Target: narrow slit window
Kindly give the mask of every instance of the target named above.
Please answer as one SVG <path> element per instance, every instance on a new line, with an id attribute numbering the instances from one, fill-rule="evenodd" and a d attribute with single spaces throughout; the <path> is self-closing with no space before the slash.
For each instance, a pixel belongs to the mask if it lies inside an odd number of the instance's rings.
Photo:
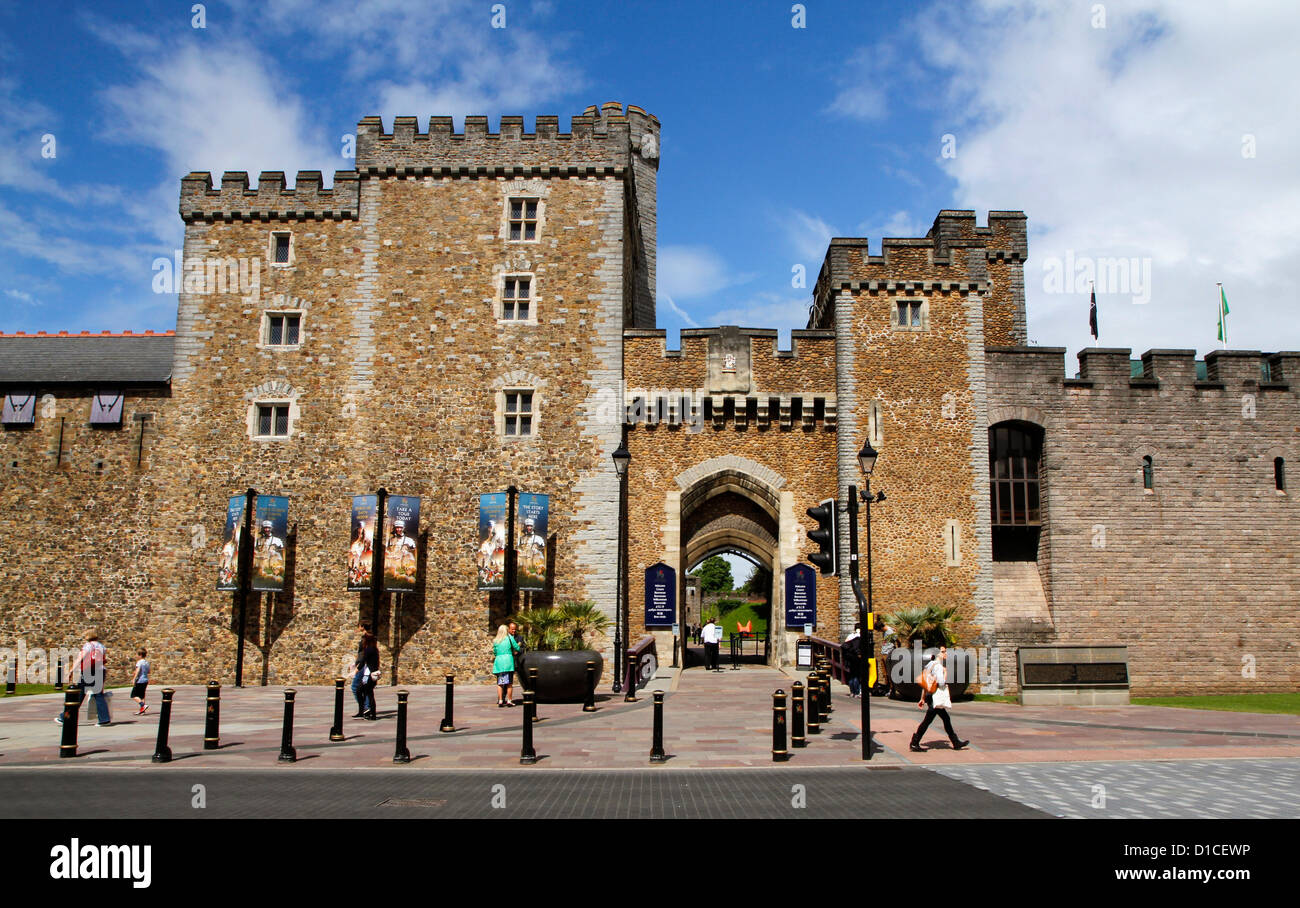
<path id="1" fill-rule="evenodd" d="M 290 234 L 286 233 L 275 233 L 273 236 L 273 264 L 288 264 L 290 259 Z"/>
<path id="2" fill-rule="evenodd" d="M 1280 492 L 1285 491 L 1285 462 L 1283 457 L 1276 457 L 1274 460 L 1274 471 L 1275 489 Z"/>
<path id="3" fill-rule="evenodd" d="M 1144 489 L 1149 491 L 1153 490 L 1154 471 L 1153 460 L 1152 456 L 1148 455 L 1143 457 L 1143 483 Z"/>

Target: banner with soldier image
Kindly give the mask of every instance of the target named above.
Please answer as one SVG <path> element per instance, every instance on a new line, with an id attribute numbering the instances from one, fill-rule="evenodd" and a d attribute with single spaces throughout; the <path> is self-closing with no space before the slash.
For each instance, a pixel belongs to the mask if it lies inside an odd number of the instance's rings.
<path id="1" fill-rule="evenodd" d="M 288 497 L 259 495 L 255 499 L 252 586 L 253 591 L 283 591 L 285 585 L 286 563 L 287 514 L 289 501 Z"/>
<path id="2" fill-rule="evenodd" d="M 239 589 L 239 548 L 243 530 L 246 496 L 242 494 L 229 498 L 227 512 L 219 558 L 217 591 L 234 591 Z"/>
<path id="3" fill-rule="evenodd" d="M 507 515 L 507 495 L 503 493 L 480 494 L 479 531 L 479 547 L 477 561 L 478 573 L 477 590 L 503 590 L 505 586 Z"/>
<path id="4" fill-rule="evenodd" d="M 421 499 L 417 497 L 391 495 L 386 500 L 384 524 L 385 528 L 383 589 L 390 592 L 411 592 L 417 589 L 419 520 Z"/>
<path id="5" fill-rule="evenodd" d="M 542 591 L 546 590 L 547 570 L 547 547 L 549 496 L 536 494 L 520 493 L 518 497 L 516 523 L 518 537 L 516 549 L 518 586 L 520 590 Z"/>
<path id="6" fill-rule="evenodd" d="M 372 587 L 372 577 L 374 554 L 373 548 L 378 509 L 378 500 L 376 495 L 356 495 L 352 499 L 350 544 L 348 551 L 348 571 L 347 588 L 348 592 L 359 591 L 369 591 Z"/>

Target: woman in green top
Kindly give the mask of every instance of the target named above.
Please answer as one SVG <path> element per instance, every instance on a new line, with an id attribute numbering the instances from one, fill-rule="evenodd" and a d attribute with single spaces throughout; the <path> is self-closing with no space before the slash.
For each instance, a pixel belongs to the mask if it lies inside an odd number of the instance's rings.
<path id="1" fill-rule="evenodd" d="M 506 625 L 500 625 L 493 642 L 493 652 L 494 656 L 493 671 L 497 675 L 498 695 L 498 707 L 511 707 L 515 706 L 511 698 L 513 674 L 515 666 L 514 654 L 519 651 L 519 646 L 509 634 Z"/>

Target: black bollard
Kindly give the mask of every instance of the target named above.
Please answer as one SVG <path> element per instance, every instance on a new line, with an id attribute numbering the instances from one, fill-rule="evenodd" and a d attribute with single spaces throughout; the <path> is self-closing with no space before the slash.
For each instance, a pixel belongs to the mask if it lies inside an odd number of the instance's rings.
<path id="1" fill-rule="evenodd" d="M 292 746 L 294 711 L 296 691 L 288 688 L 284 693 L 284 712 L 281 747 L 277 762 L 296 762 L 296 749 Z"/>
<path id="2" fill-rule="evenodd" d="M 158 734 L 155 752 L 150 762 L 157 763 L 167 763 L 172 761 L 172 753 L 168 743 L 171 710 L 174 693 L 174 689 L 166 688 L 162 691 L 162 701 Z"/>
<path id="3" fill-rule="evenodd" d="M 539 670 L 534 667 L 528 670 L 529 680 L 529 689 L 534 695 L 532 714 L 532 722 L 540 721 L 537 712 L 537 701 L 536 697 L 538 674 Z"/>
<path id="4" fill-rule="evenodd" d="M 207 687 L 204 745 L 205 750 L 219 749 L 220 684 L 215 680 L 210 680 Z"/>
<path id="5" fill-rule="evenodd" d="M 82 692 L 77 689 L 71 689 L 66 690 L 63 710 L 62 733 L 59 754 L 60 758 L 75 758 L 77 754 L 77 726 L 79 719 Z"/>
<path id="6" fill-rule="evenodd" d="M 583 709 L 584 712 L 592 712 L 597 711 L 594 702 L 595 678 L 595 665 L 593 661 L 586 661 L 586 694 Z"/>
<path id="7" fill-rule="evenodd" d="M 454 732 L 454 674 L 445 674 L 445 712 L 439 728 L 440 732 Z"/>
<path id="8" fill-rule="evenodd" d="M 791 743 L 794 748 L 801 748 L 807 745 L 804 730 L 805 711 L 804 706 L 804 687 L 802 682 L 797 681 L 792 684 L 791 704 L 792 708 L 791 729 Z"/>
<path id="9" fill-rule="evenodd" d="M 773 735 L 772 752 L 773 762 L 783 762 L 788 759 L 788 752 L 786 746 L 786 694 L 781 688 L 773 693 Z"/>
<path id="10" fill-rule="evenodd" d="M 56 663 L 56 678 L 54 686 L 56 691 L 62 691 L 64 688 L 64 679 L 62 658 L 61 654 L 57 656 Z"/>
<path id="11" fill-rule="evenodd" d="M 834 710 L 833 699 L 833 689 L 831 683 L 834 677 L 831 664 L 828 659 L 825 664 L 823 676 L 827 679 L 825 694 L 825 711 L 828 717 L 830 713 Z M 824 720 L 829 722 L 829 718 Z"/>
<path id="12" fill-rule="evenodd" d="M 807 732 L 811 735 L 821 734 L 818 703 L 820 695 L 819 688 L 820 679 L 815 671 L 809 673 L 807 679 L 808 683 L 807 690 Z"/>
<path id="13" fill-rule="evenodd" d="M 626 694 L 623 702 L 638 702 L 635 695 L 636 687 L 636 664 L 637 658 L 634 654 L 629 654 L 627 660 L 627 677 Z"/>
<path id="14" fill-rule="evenodd" d="M 533 691 L 525 690 L 524 694 L 523 723 L 523 733 L 520 763 L 526 765 L 536 764 L 537 758 L 533 743 L 532 731 L 533 713 L 535 706 Z"/>
<path id="15" fill-rule="evenodd" d="M 334 721 L 329 733 L 329 740 L 334 742 L 346 740 L 343 729 L 344 703 L 344 689 L 346 681 L 343 677 L 335 678 Z"/>
<path id="16" fill-rule="evenodd" d="M 6 695 L 14 695 L 16 691 L 18 664 L 17 658 L 15 657 L 12 664 L 12 667 L 6 679 Z"/>
<path id="17" fill-rule="evenodd" d="M 397 733 L 395 751 L 393 759 L 393 763 L 411 763 L 410 751 L 407 747 L 407 713 L 409 692 L 405 690 L 399 690 L 397 694 L 398 698 Z"/>
<path id="18" fill-rule="evenodd" d="M 654 712 L 652 744 L 650 755 L 651 764 L 667 762 L 663 744 L 663 711 L 664 693 L 656 690 L 653 694 L 653 708 Z"/>

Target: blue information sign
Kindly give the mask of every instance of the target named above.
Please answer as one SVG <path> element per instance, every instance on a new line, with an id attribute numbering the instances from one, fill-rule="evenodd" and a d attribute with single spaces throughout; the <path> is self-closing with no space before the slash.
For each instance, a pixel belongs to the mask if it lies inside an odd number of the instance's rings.
<path id="1" fill-rule="evenodd" d="M 661 562 L 645 569 L 645 623 L 646 627 L 657 626 L 672 626 L 676 621 L 676 573 L 674 569 Z"/>
<path id="2" fill-rule="evenodd" d="M 785 571 L 785 590 L 786 628 L 800 628 L 808 624 L 816 625 L 816 571 L 808 565 L 800 563 L 792 566 Z"/>

